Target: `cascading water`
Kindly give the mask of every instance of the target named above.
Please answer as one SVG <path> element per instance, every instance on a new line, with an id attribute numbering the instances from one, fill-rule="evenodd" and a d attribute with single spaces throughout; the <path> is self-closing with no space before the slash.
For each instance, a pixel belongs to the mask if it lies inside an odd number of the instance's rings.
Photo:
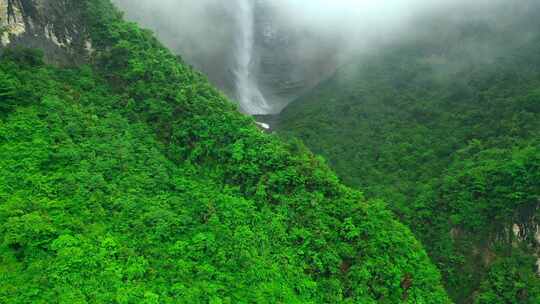
<path id="1" fill-rule="evenodd" d="M 252 75 L 255 27 L 254 8 L 254 0 L 236 0 L 237 4 L 237 28 L 235 60 L 235 66 L 234 70 L 236 90 L 237 97 L 239 101 L 241 109 L 245 112 L 252 115 L 263 114 L 268 114 L 270 107 L 260 90 L 258 86 L 256 78 Z"/>

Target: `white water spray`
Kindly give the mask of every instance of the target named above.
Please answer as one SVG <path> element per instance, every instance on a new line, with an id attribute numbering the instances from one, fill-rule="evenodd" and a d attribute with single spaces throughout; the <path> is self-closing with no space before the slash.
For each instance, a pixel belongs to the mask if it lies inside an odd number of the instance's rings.
<path id="1" fill-rule="evenodd" d="M 237 31 L 235 59 L 235 67 L 234 71 L 237 97 L 240 103 L 241 110 L 249 114 L 268 114 L 270 107 L 260 90 L 258 86 L 256 78 L 252 74 L 252 70 L 254 43 L 255 25 L 254 8 L 254 4 L 253 0 L 236 0 L 237 4 Z"/>

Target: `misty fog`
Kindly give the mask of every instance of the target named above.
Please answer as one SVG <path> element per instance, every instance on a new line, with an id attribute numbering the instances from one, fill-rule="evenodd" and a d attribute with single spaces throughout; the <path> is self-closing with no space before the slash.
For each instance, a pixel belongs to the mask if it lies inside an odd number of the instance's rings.
<path id="1" fill-rule="evenodd" d="M 362 54 L 376 52 L 391 43 L 432 34 L 434 25 L 442 18 L 458 24 L 472 20 L 487 20 L 495 26 L 505 26 L 501 14 L 511 14 L 510 6 L 515 9 L 517 2 L 523 10 L 528 1 L 480 0 L 404 0 L 372 1 L 348 0 L 175 0 L 113 0 L 125 12 L 127 17 L 154 31 L 165 45 L 182 56 L 186 61 L 207 74 L 210 80 L 232 98 L 239 101 L 242 111 L 252 114 L 262 114 L 277 113 L 289 102 L 328 77 L 340 66 L 352 58 L 358 59 Z M 243 2 L 252 6 L 253 29 L 239 27 Z M 484 44 L 464 46 L 479 54 L 478 58 L 486 58 L 493 48 Z M 245 105 L 256 100 L 259 105 L 270 104 L 268 108 Z M 239 44 L 247 48 L 240 57 Z M 247 67 L 241 68 L 241 61 L 247 61 Z M 505 9 L 497 9 L 505 5 Z"/>

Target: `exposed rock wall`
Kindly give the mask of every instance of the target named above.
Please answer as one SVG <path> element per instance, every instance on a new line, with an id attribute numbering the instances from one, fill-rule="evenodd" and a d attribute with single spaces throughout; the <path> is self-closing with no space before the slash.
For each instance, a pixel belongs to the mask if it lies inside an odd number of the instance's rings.
<path id="1" fill-rule="evenodd" d="M 21 47 L 36 48 L 44 50 L 45 60 L 50 63 L 63 65 L 68 64 L 76 64 L 85 61 L 92 48 L 90 42 L 86 37 L 84 25 L 77 13 L 76 6 L 81 5 L 81 1 L 70 0 L 66 1 L 42 0 L 0 0 L 0 53 L 5 48 Z"/>
<path id="2" fill-rule="evenodd" d="M 126 15 L 130 19 L 139 23 L 143 26 L 154 30 L 162 42 L 179 54 L 189 63 L 205 73 L 214 84 L 235 100 L 236 96 L 234 80 L 235 60 L 235 15 L 238 11 L 234 1 L 206 0 L 195 9 L 192 0 L 164 0 L 158 4 L 153 0 L 134 1 L 130 0 L 113 0 Z M 334 73 L 337 67 L 338 55 L 338 43 L 321 45 L 321 37 L 316 33 L 289 23 L 282 10 L 272 0 L 253 0 L 255 4 L 254 16 L 255 20 L 255 42 L 251 68 L 261 91 L 272 109 L 270 114 L 278 112 L 288 103 Z"/>
<path id="3" fill-rule="evenodd" d="M 540 225 L 535 221 L 526 224 L 520 223 L 514 223 L 512 227 L 512 231 L 515 242 L 515 245 L 522 243 L 526 244 L 531 250 L 535 255 L 537 259 L 537 271 L 540 276 Z"/>
<path id="4" fill-rule="evenodd" d="M 521 217 L 520 220 L 513 224 L 512 229 L 513 234 L 516 241 L 520 243 L 526 244 L 530 249 L 532 253 L 536 256 L 537 260 L 537 271 L 540 276 L 540 273 L 540 204 L 540 198 L 538 198 L 535 207 L 526 211 Z"/>
<path id="5" fill-rule="evenodd" d="M 305 28 L 301 28 L 285 21 L 278 7 L 271 1 L 260 0 L 256 2 L 256 39 L 255 52 L 258 56 L 255 68 L 259 81 L 260 88 L 266 98 L 274 104 L 274 109 L 279 111 L 291 101 L 334 73 L 338 65 L 339 42 L 323 44 L 319 35 Z M 329 37 L 324 37 L 326 42 Z"/>
<path id="6" fill-rule="evenodd" d="M 26 26 L 23 17 L 22 12 L 20 8 L 16 6 L 15 7 L 6 0 L 0 0 L 0 46 L 4 47 L 11 44 L 12 39 L 16 38 L 20 36 L 26 32 Z"/>

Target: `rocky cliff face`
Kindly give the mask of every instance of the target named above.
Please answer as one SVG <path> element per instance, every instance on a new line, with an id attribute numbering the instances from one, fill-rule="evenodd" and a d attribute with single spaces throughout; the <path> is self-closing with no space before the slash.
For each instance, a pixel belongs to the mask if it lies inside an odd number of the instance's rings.
<path id="1" fill-rule="evenodd" d="M 86 37 L 84 25 L 77 14 L 76 6 L 81 4 L 73 1 L 31 0 L 0 0 L 0 53 L 4 49 L 14 47 L 25 47 L 43 49 L 46 62 L 57 64 L 71 64 L 83 62 L 92 49 L 91 44 Z"/>
<path id="2" fill-rule="evenodd" d="M 537 272 L 540 276 L 540 225 L 535 215 L 531 215 L 529 219 L 513 224 L 511 228 L 511 233 L 512 231 L 514 241 L 513 245 L 516 246 L 520 244 L 525 244 L 529 249 L 533 253 L 537 260 Z M 538 202 L 539 206 L 537 206 L 535 210 L 532 210 L 533 214 L 538 214 L 540 207 L 540 199 Z"/>
<path id="3" fill-rule="evenodd" d="M 167 46 L 181 55 L 186 61 L 205 73 L 213 83 L 233 99 L 237 98 L 234 81 L 236 41 L 235 23 L 239 8 L 235 6 L 236 1 L 221 1 L 207 0 L 194 4 L 189 0 L 163 1 L 157 6 L 153 0 L 146 0 L 134 2 L 130 0 L 113 0 L 126 13 L 127 17 L 153 30 Z M 251 64 L 252 73 L 256 79 L 262 93 L 270 106 L 270 114 L 278 112 L 288 103 L 326 78 L 336 70 L 338 58 L 338 43 L 329 43 L 321 48 L 321 37 L 305 28 L 304 29 L 285 21 L 284 12 L 278 8 L 272 0 L 254 0 L 255 36 L 254 52 Z"/>
<path id="4" fill-rule="evenodd" d="M 258 1 L 255 6 L 257 13 L 255 17 L 256 31 L 255 51 L 258 60 L 255 64 L 255 71 L 258 77 L 261 90 L 263 94 L 274 106 L 274 110 L 279 111 L 294 99 L 334 73 L 338 64 L 339 43 L 331 43 L 327 37 L 322 38 L 316 33 L 283 21 L 283 17 L 278 7 L 274 6 L 272 1 Z M 323 41 L 329 42 L 324 46 Z"/>

